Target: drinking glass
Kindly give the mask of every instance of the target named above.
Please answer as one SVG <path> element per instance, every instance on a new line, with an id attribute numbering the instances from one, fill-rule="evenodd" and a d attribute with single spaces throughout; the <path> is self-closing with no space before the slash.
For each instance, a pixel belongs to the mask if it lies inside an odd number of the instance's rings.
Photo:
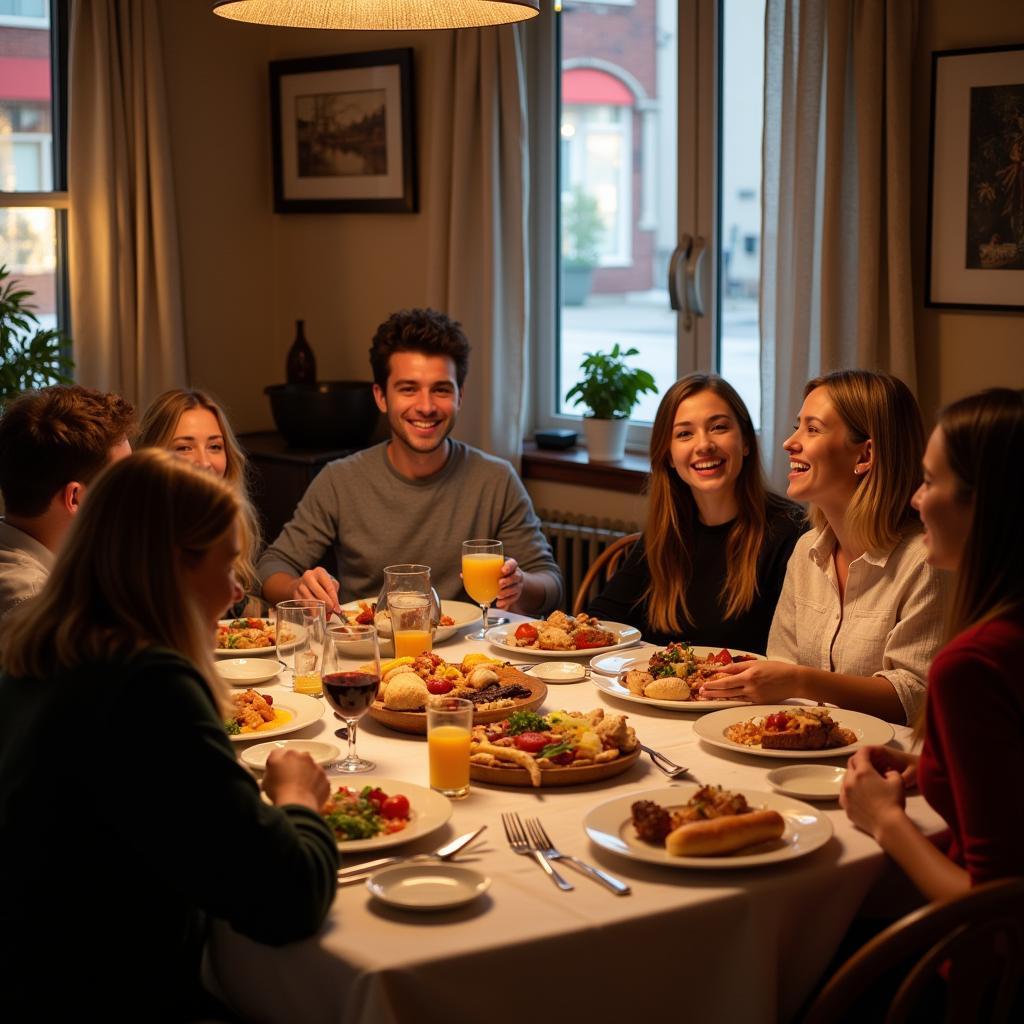
<path id="1" fill-rule="evenodd" d="M 369 625 L 346 625 L 329 629 L 326 638 L 323 682 L 326 699 L 331 706 L 345 721 L 348 732 L 348 750 L 346 759 L 332 763 L 325 767 L 328 772 L 357 773 L 374 770 L 375 764 L 358 756 L 356 748 L 357 725 L 375 699 L 380 683 L 380 659 L 376 627 Z"/>
<path id="2" fill-rule="evenodd" d="M 483 640 L 490 624 L 488 620 L 488 608 L 497 596 L 500 571 L 504 562 L 502 541 L 490 539 L 475 539 L 462 542 L 462 571 L 465 590 L 482 609 L 482 622 L 480 631 L 469 635 L 468 639 Z"/>
<path id="3" fill-rule="evenodd" d="M 322 672 L 326 624 L 325 615 L 325 602 L 318 600 L 286 600 L 277 604 L 275 637 L 279 662 L 293 671 L 293 692 L 318 697 L 323 697 Z"/>
<path id="4" fill-rule="evenodd" d="M 407 656 L 415 657 L 422 653 L 431 651 L 434 625 L 431 620 L 433 603 L 430 595 L 422 593 L 409 593 L 401 592 L 389 594 L 389 605 L 393 634 L 395 658 L 401 658 Z"/>
<path id="5" fill-rule="evenodd" d="M 441 697 L 432 699 L 427 708 L 427 732 L 430 782 L 431 788 L 454 800 L 464 798 L 469 793 L 470 747 L 473 711 L 472 701 L 460 698 Z"/>
<path id="6" fill-rule="evenodd" d="M 404 563 L 384 567 L 384 582 L 377 600 L 375 615 L 375 622 L 381 642 L 386 643 L 392 639 L 395 627 L 393 622 L 392 601 L 399 595 L 425 595 L 430 602 L 429 624 L 425 626 L 408 626 L 421 632 L 425 629 L 429 631 L 431 639 L 441 617 L 441 606 L 439 597 L 431 585 L 431 571 L 429 566 L 418 564 Z M 431 650 L 431 644 L 422 649 Z M 396 651 L 395 657 L 402 656 Z"/>

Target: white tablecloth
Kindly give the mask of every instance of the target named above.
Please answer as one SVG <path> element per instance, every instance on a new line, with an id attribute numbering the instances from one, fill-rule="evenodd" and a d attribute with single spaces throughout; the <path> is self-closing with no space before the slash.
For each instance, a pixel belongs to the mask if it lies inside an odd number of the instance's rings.
<path id="1" fill-rule="evenodd" d="M 747 1022 L 787 1020 L 797 1011 L 825 967 L 885 861 L 875 841 L 854 829 L 836 803 L 817 804 L 832 822 L 835 836 L 821 849 L 795 861 L 753 870 L 691 870 L 666 868 L 623 859 L 590 843 L 580 823 L 589 808 L 614 797 L 670 784 L 645 756 L 625 774 L 598 784 L 549 791 L 475 786 L 468 799 L 457 802 L 447 828 L 396 852 L 427 852 L 445 839 L 487 823 L 487 846 L 467 862 L 494 879 L 488 894 L 462 909 L 426 914 L 394 910 L 374 900 L 363 885 L 340 888 L 325 928 L 314 938 L 279 949 L 258 945 L 218 923 L 211 944 L 211 964 L 228 999 L 251 1021 L 381 1024 L 435 1021 L 626 1021 L 650 1012 L 675 1020 Z M 692 732 L 698 715 L 650 708 L 604 696 L 589 681 L 550 687 L 544 710 L 602 708 L 627 713 L 641 740 L 689 768 L 700 782 L 765 791 L 767 771 L 786 762 L 727 752 L 704 744 Z M 568 868 L 563 872 L 576 889 L 560 893 L 534 862 L 509 850 L 498 815 L 505 809 L 540 818 L 558 848 L 599 865 L 632 885 L 632 895 L 619 897 Z M 359 730 L 359 752 L 379 766 L 375 775 L 428 785 L 426 739 L 396 733 L 366 718 Z M 920 795 L 908 799 L 909 814 L 928 832 L 943 826 Z M 495 650 L 459 635 L 436 650 L 454 662 L 472 650 Z M 329 739 L 338 724 L 328 708 L 324 719 L 295 736 Z M 897 744 L 908 744 L 911 730 L 897 727 Z"/>

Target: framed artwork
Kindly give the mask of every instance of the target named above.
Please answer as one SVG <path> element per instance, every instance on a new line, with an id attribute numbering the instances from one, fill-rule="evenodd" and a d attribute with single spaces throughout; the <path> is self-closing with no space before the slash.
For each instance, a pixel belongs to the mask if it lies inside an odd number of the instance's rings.
<path id="1" fill-rule="evenodd" d="M 926 304 L 930 306 L 1024 311 L 1024 48 L 1024 44 L 977 49 L 933 52 Z"/>
<path id="2" fill-rule="evenodd" d="M 274 195 L 274 212 L 414 212 L 418 211 L 413 106 L 412 49 L 391 50 L 270 62 Z"/>

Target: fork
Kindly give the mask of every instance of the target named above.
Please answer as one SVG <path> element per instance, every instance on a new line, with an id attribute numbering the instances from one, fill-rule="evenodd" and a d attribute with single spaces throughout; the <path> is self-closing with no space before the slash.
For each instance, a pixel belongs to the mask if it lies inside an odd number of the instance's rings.
<path id="1" fill-rule="evenodd" d="M 574 886 L 565 880 L 559 872 L 555 869 L 538 849 L 531 845 L 518 814 L 513 812 L 501 815 L 502 823 L 511 849 L 518 854 L 532 856 L 553 881 L 560 890 L 567 891 L 573 890 Z"/>
<path id="2" fill-rule="evenodd" d="M 691 771 L 685 767 L 678 766 L 665 755 L 645 745 L 641 744 L 641 749 L 647 753 L 657 768 L 670 778 L 676 778 L 687 774 Z"/>
<path id="3" fill-rule="evenodd" d="M 539 849 L 542 855 L 548 860 L 565 861 L 584 874 L 605 886 L 617 895 L 627 895 L 631 893 L 630 886 L 610 875 L 572 856 L 563 854 L 555 847 L 539 819 L 526 819 L 526 827 L 535 848 Z"/>

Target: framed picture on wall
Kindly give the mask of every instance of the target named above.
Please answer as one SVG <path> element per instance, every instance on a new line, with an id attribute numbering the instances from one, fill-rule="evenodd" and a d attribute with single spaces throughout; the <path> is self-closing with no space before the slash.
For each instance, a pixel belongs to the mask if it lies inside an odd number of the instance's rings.
<path id="1" fill-rule="evenodd" d="M 412 49 L 400 49 L 270 62 L 274 195 L 274 210 L 283 213 L 316 212 L 416 212 L 418 208 L 413 106 Z"/>
<path id="2" fill-rule="evenodd" d="M 926 304 L 930 306 L 1024 311 L 1024 46 L 1020 45 L 933 52 Z"/>

